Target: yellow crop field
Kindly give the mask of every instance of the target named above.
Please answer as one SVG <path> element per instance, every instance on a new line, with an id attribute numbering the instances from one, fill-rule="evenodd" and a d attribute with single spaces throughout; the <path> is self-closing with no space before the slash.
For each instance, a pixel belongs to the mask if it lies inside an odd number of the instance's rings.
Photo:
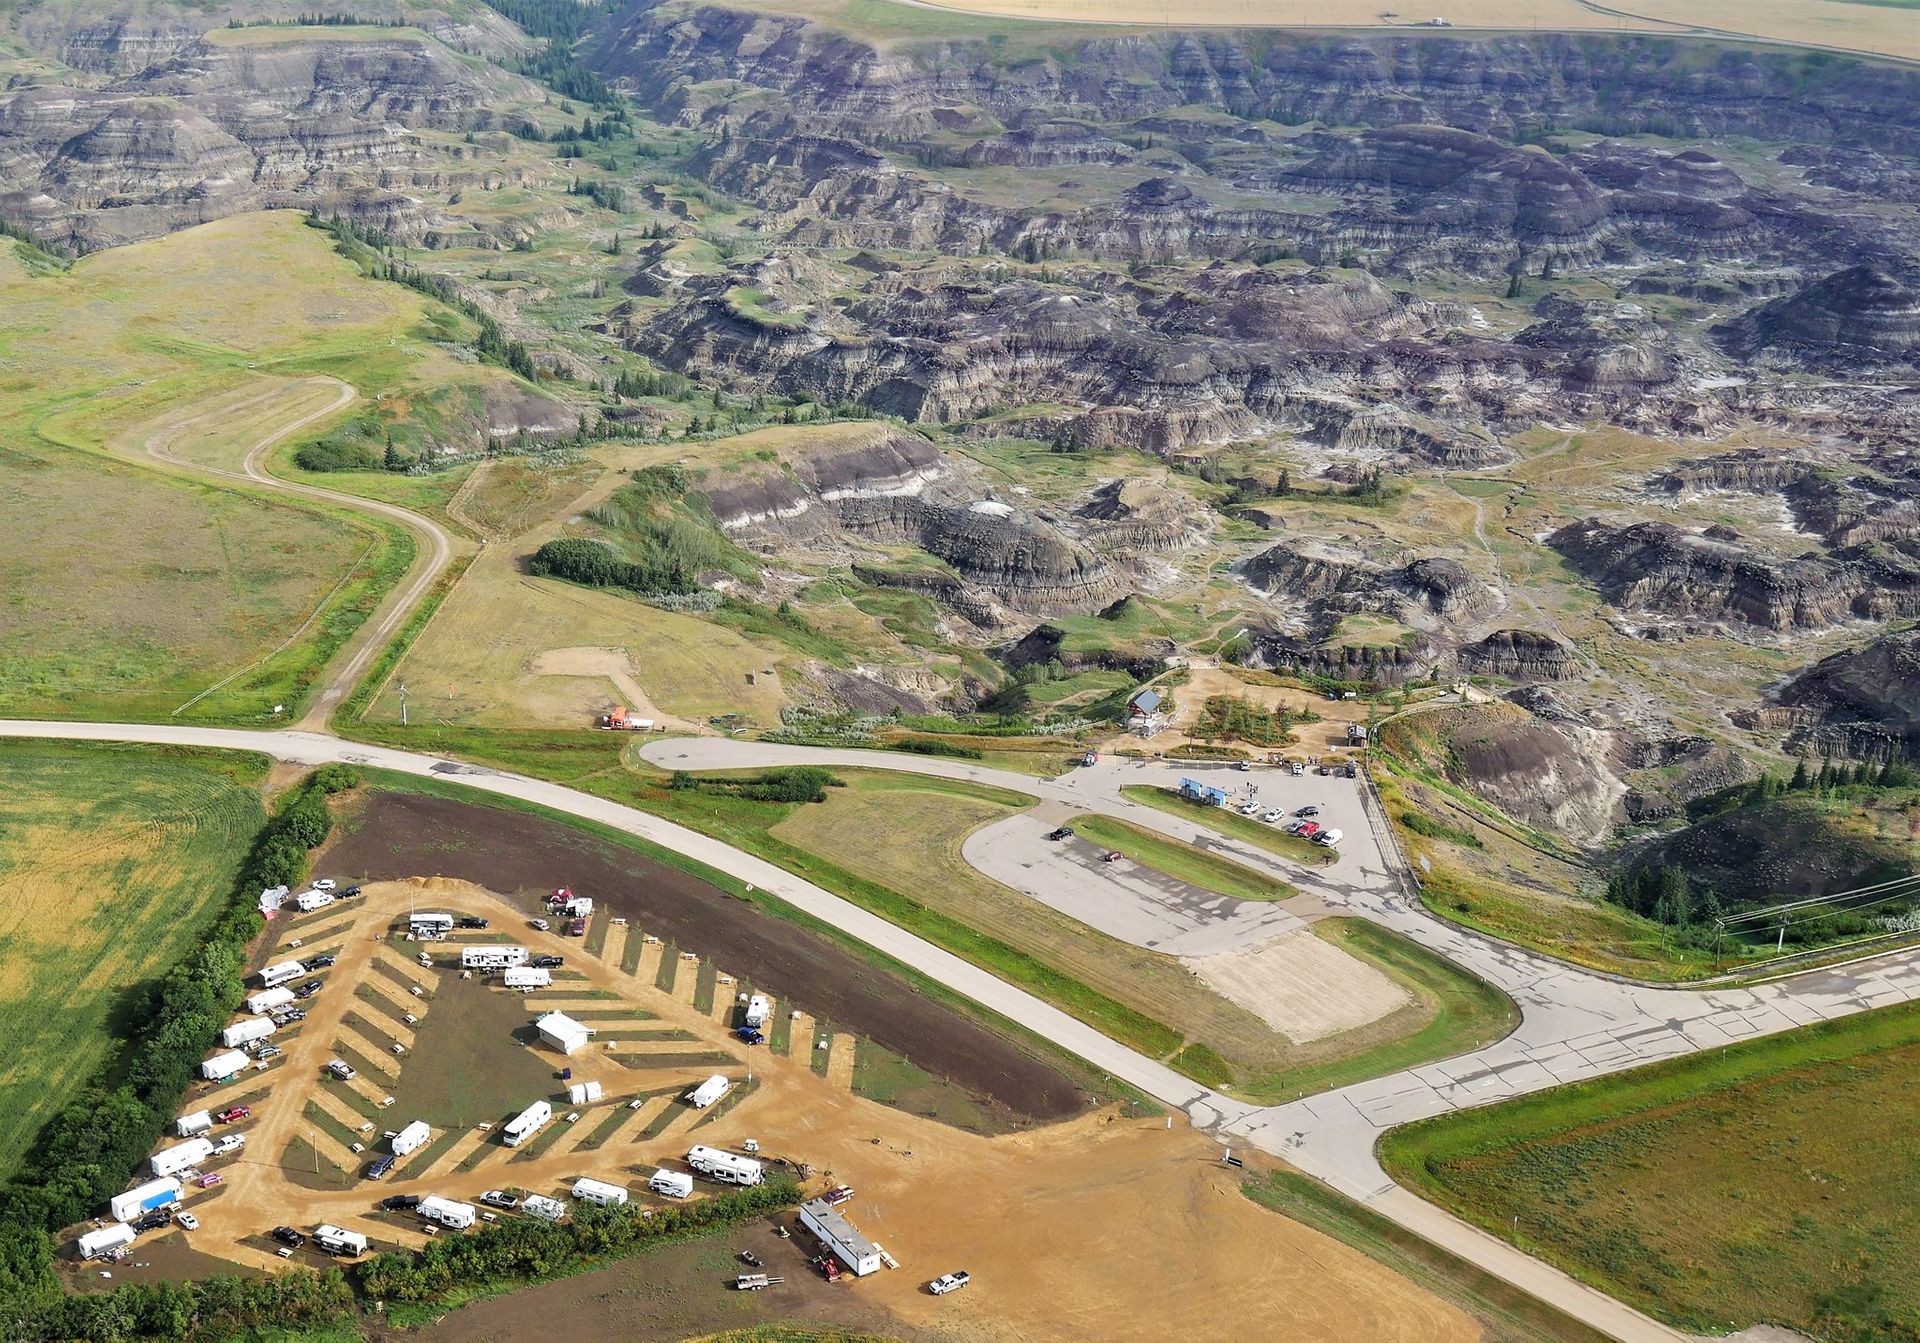
<path id="1" fill-rule="evenodd" d="M 141 985 L 180 957 L 222 900 L 230 895 L 243 859 L 265 817 L 257 789 L 188 758 L 140 749 L 8 743 L 0 752 L 0 947 L 0 1035 L 8 1042 L 6 1066 L 0 1070 L 0 1179 L 8 1175 L 35 1133 L 111 1055 Z M 237 758 L 222 765 L 227 770 L 251 768 Z"/>

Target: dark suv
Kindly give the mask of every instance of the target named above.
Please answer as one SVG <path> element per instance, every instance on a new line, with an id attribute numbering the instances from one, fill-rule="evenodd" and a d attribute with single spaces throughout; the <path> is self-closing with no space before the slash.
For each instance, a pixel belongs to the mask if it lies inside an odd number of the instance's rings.
<path id="1" fill-rule="evenodd" d="M 564 956 L 548 954 L 535 957 L 531 962 L 531 966 L 535 968 L 558 968 L 564 965 Z"/>
<path id="2" fill-rule="evenodd" d="M 295 996 L 300 999 L 307 999 L 320 992 L 324 986 L 322 981 L 316 979 L 305 982 L 295 989 Z"/>
<path id="3" fill-rule="evenodd" d="M 462 929 L 483 930 L 489 928 L 489 921 L 484 918 L 473 916 L 468 916 L 457 919 L 457 926 Z"/>
<path id="4" fill-rule="evenodd" d="M 380 1207 L 385 1210 L 410 1210 L 418 1207 L 422 1201 L 422 1196 L 406 1194 L 389 1196 L 381 1201 Z"/>
<path id="5" fill-rule="evenodd" d="M 306 1238 L 303 1234 L 288 1226 L 280 1226 L 273 1229 L 270 1234 L 273 1239 L 292 1248 L 298 1248 L 305 1243 Z"/>

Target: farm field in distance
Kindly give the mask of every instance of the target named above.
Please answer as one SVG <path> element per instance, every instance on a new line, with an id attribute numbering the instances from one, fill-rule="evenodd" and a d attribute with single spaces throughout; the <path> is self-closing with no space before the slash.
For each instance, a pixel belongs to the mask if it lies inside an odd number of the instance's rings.
<path id="1" fill-rule="evenodd" d="M 1904 1121 L 1920 1056 L 1920 1008 L 1889 1008 L 1488 1108 L 1448 1116 L 1389 1133 L 1380 1150 L 1390 1171 L 1442 1204 L 1620 1298 L 1688 1330 L 1722 1332 L 1765 1320 L 1834 1343 L 1871 1343 L 1915 1336 L 1920 1317 L 1920 1142 Z"/>
<path id="2" fill-rule="evenodd" d="M 132 749 L 6 743 L 0 754 L 0 943 L 8 948 L 0 978 L 0 1031 L 8 1042 L 9 1063 L 0 1079 L 0 1179 L 10 1174 L 38 1130 L 113 1053 L 137 994 L 150 977 L 171 967 L 191 944 L 205 917 L 228 896 L 264 815 L 248 757 L 212 757 Z"/>

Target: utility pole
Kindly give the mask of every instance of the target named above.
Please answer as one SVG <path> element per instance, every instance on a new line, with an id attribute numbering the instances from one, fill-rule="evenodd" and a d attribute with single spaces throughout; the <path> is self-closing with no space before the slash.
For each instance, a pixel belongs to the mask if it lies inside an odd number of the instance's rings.
<path id="1" fill-rule="evenodd" d="M 402 718 L 402 725 L 406 726 L 408 721 L 407 712 L 407 699 L 408 693 L 406 684 L 403 680 L 399 685 L 398 694 L 401 702 Z"/>

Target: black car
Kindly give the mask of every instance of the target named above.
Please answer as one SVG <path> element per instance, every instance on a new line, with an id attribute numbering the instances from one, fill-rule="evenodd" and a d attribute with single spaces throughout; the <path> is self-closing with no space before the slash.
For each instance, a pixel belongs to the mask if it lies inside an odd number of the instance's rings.
<path id="1" fill-rule="evenodd" d="M 401 1194 L 388 1197 L 382 1200 L 379 1206 L 383 1209 L 392 1211 L 405 1210 L 410 1210 L 418 1207 L 422 1201 L 422 1195 Z"/>
<path id="2" fill-rule="evenodd" d="M 1062 826 L 1048 833 L 1045 838 L 1050 841 L 1057 841 L 1072 837 L 1075 832 L 1069 827 Z"/>
<path id="3" fill-rule="evenodd" d="M 328 953 L 313 958 L 306 962 L 306 968 L 311 971 L 316 969 L 329 968 L 335 965 L 337 958 L 336 954 Z"/>
<path id="4" fill-rule="evenodd" d="M 535 968 L 558 968 L 564 965 L 565 957 L 557 955 L 542 955 L 532 959 L 531 966 Z"/>
<path id="5" fill-rule="evenodd" d="M 480 1195 L 478 1201 L 500 1209 L 512 1210 L 518 1207 L 520 1201 L 518 1197 L 498 1190 L 488 1190 Z"/>
<path id="6" fill-rule="evenodd" d="M 273 1239 L 292 1248 L 298 1248 L 306 1242 L 306 1236 L 289 1226 L 280 1226 L 273 1229 L 270 1234 Z"/>
<path id="7" fill-rule="evenodd" d="M 156 1209 L 141 1216 L 134 1224 L 134 1230 L 139 1231 L 144 1231 L 157 1229 L 165 1227 L 171 1222 L 171 1212 Z"/>
<path id="8" fill-rule="evenodd" d="M 277 1026 L 284 1026 L 304 1020 L 307 1014 L 304 1009 L 294 1008 L 276 1015 L 273 1019 Z"/>
<path id="9" fill-rule="evenodd" d="M 361 896 L 363 888 L 359 885 L 352 885 L 338 892 L 338 898 L 349 898 Z"/>
<path id="10" fill-rule="evenodd" d="M 489 921 L 482 917 L 468 916 L 457 919 L 457 927 L 465 929 L 483 930 L 489 928 Z"/>

